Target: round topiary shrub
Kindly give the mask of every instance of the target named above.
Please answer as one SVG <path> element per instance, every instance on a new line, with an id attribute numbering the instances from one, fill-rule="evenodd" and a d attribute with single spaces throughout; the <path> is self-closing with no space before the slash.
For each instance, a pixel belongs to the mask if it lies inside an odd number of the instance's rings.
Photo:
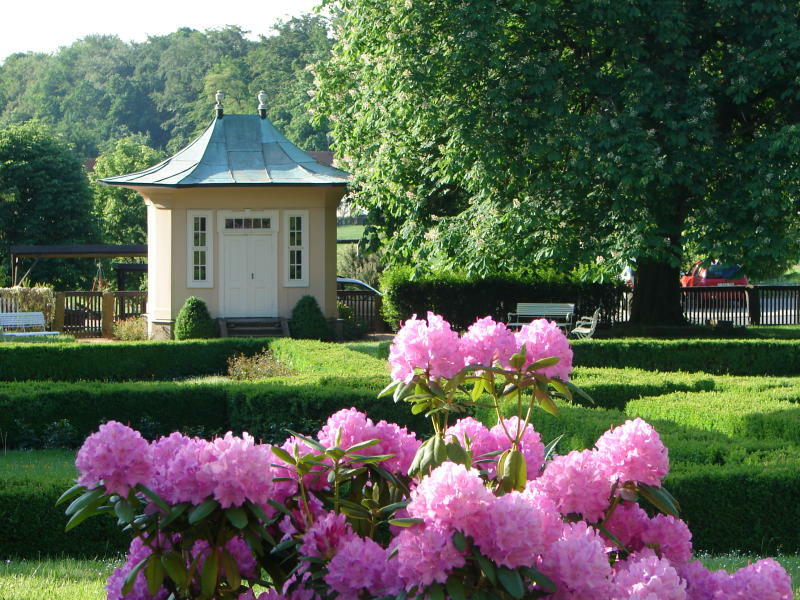
<path id="1" fill-rule="evenodd" d="M 290 325 L 291 337 L 298 339 L 306 339 L 327 340 L 331 340 L 331 331 L 327 320 L 321 310 L 315 297 L 309 295 L 305 295 L 298 301 L 293 310 Z"/>
<path id="2" fill-rule="evenodd" d="M 196 297 L 192 296 L 187 298 L 175 321 L 174 336 L 176 340 L 210 338 L 217 337 L 215 324 L 211 317 L 204 301 Z"/>

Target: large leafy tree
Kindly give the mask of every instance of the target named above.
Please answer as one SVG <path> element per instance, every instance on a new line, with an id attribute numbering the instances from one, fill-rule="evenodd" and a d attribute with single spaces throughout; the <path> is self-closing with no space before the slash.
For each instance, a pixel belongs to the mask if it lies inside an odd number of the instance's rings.
<path id="1" fill-rule="evenodd" d="M 91 194 L 84 169 L 65 141 L 55 135 L 43 124 L 33 121 L 0 129 L 0 277 L 8 282 L 10 245 L 46 245 L 90 243 L 97 240 L 95 223 L 91 213 Z M 54 259 L 47 259 L 39 262 L 30 272 L 29 283 L 48 283 L 62 290 L 84 285 L 91 280 L 93 265 L 89 263 Z"/>
<path id="2" fill-rule="evenodd" d="M 548 262 L 566 269 L 581 261 L 617 265 L 636 258 L 639 278 L 632 319 L 642 323 L 680 322 L 679 269 L 691 255 L 741 262 L 752 276 L 778 270 L 798 256 L 798 208 L 800 108 L 800 4 L 796 2 L 741 2 L 737 0 L 637 0 L 602 3 L 592 0 L 466 2 L 447 0 L 384 3 L 372 0 L 329 2 L 339 13 L 333 58 L 319 73 L 318 109 L 331 117 L 337 153 L 355 175 L 353 199 L 373 213 L 374 235 L 386 245 L 390 259 L 463 269 L 473 273 L 531 269 Z"/>
<path id="3" fill-rule="evenodd" d="M 143 170 L 156 164 L 167 156 L 164 152 L 151 148 L 143 137 L 134 135 L 117 140 L 111 148 L 99 156 L 90 175 L 93 194 L 93 211 L 100 228 L 101 239 L 107 244 L 145 244 L 147 240 L 147 230 L 146 207 L 139 194 L 131 190 L 115 186 L 106 186 L 99 183 L 99 179 Z"/>

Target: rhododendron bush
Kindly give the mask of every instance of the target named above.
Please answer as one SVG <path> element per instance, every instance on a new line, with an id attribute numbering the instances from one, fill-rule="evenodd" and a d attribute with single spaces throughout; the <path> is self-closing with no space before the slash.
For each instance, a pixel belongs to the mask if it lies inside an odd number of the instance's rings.
<path id="1" fill-rule="evenodd" d="M 679 505 L 661 484 L 669 469 L 667 452 L 654 428 L 637 418 L 603 434 L 592 449 L 558 456 L 554 441 L 543 440 L 532 424 L 535 406 L 556 414 L 555 399 L 582 393 L 569 382 L 573 354 L 564 335 L 554 324 L 539 319 L 515 333 L 488 318 L 478 320 L 460 337 L 441 317 L 429 313 L 426 320 L 410 318 L 397 335 L 389 356 L 393 383 L 382 393 L 431 418 L 435 435 L 422 441 L 406 429 L 383 421 L 376 423 L 353 408 L 337 411 L 314 437 L 292 432 L 282 447 L 261 444 L 245 433 L 208 441 L 175 433 L 150 443 L 134 430 L 114 421 L 105 424 L 85 441 L 77 456 L 78 483 L 60 499 L 68 503 L 68 530 L 95 514 L 112 513 L 133 539 L 125 565 L 115 571 L 107 585 L 109 599 L 179 599 L 304 600 L 548 598 L 554 600 L 784 600 L 792 597 L 790 579 L 779 564 L 767 558 L 732 574 L 708 571 L 692 557 L 691 532 L 678 515 Z M 477 405 L 494 409 L 497 423 L 489 427 L 471 417 Z"/>

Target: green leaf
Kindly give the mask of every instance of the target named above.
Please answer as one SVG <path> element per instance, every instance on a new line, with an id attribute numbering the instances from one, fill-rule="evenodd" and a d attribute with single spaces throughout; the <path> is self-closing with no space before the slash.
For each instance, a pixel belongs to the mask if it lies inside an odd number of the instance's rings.
<path id="1" fill-rule="evenodd" d="M 262 507 L 250 501 L 245 502 L 245 507 L 250 510 L 253 515 L 259 520 L 265 523 L 269 523 L 270 521 Z"/>
<path id="2" fill-rule="evenodd" d="M 243 529 L 247 526 L 248 522 L 247 514 L 243 508 L 239 507 L 232 507 L 225 510 L 225 514 L 229 522 L 238 529 Z"/>
<path id="3" fill-rule="evenodd" d="M 381 516 L 385 516 L 407 506 L 409 502 L 409 500 L 393 503 L 385 506 L 380 509 L 379 513 Z"/>
<path id="4" fill-rule="evenodd" d="M 471 464 L 469 453 L 462 447 L 458 441 L 454 440 L 446 444 L 447 454 L 449 460 L 455 463 L 464 465 L 469 468 Z"/>
<path id="5" fill-rule="evenodd" d="M 493 585 L 497 585 L 497 576 L 495 567 L 493 563 L 488 559 L 482 555 L 476 553 L 475 557 L 481 570 L 484 575 Z"/>
<path id="6" fill-rule="evenodd" d="M 458 574 L 455 574 L 449 577 L 446 583 L 447 592 L 451 600 L 466 600 L 466 596 L 463 584 Z"/>
<path id="7" fill-rule="evenodd" d="M 594 526 L 616 546 L 620 549 L 626 552 L 629 552 L 629 549 L 612 533 L 605 527 L 600 523 Z"/>
<path id="8" fill-rule="evenodd" d="M 388 385 L 381 391 L 377 397 L 380 398 L 390 395 L 397 386 L 402 383 L 399 381 L 393 381 Z"/>
<path id="9" fill-rule="evenodd" d="M 538 585 L 551 593 L 556 592 L 556 584 L 548 577 L 533 567 L 523 567 L 521 570 L 524 574 Z"/>
<path id="10" fill-rule="evenodd" d="M 162 528 L 166 527 L 182 515 L 187 509 L 190 505 L 187 503 L 182 503 L 172 506 L 169 512 L 165 517 L 160 520 L 159 526 Z"/>
<path id="11" fill-rule="evenodd" d="M 144 570 L 148 591 L 154 597 L 162 586 L 165 574 L 165 570 L 157 554 L 151 554 Z"/>
<path id="12" fill-rule="evenodd" d="M 200 579 L 201 587 L 201 598 L 209 599 L 213 598 L 216 588 L 219 571 L 219 555 L 217 551 L 213 551 L 207 556 L 203 565 Z"/>
<path id="13" fill-rule="evenodd" d="M 379 439 L 372 439 L 365 441 L 352 445 L 344 451 L 348 454 L 351 454 L 359 450 L 379 444 L 382 441 Z"/>
<path id="14" fill-rule="evenodd" d="M 561 380 L 553 378 L 554 379 L 550 379 L 550 383 L 556 391 L 566 397 L 567 400 L 572 401 L 572 394 L 568 386 L 564 384 Z"/>
<path id="15" fill-rule="evenodd" d="M 659 511 L 665 514 L 679 517 L 680 506 L 671 494 L 661 487 L 656 487 L 645 484 L 639 483 L 637 487 L 638 492 Z"/>
<path id="16" fill-rule="evenodd" d="M 545 368 L 556 364 L 560 361 L 560 357 L 548 357 L 536 361 L 530 364 L 526 370 L 533 371 Z"/>
<path id="17" fill-rule="evenodd" d="M 269 498 L 267 501 L 268 504 L 280 512 L 286 515 L 291 517 L 293 516 L 291 512 L 288 508 L 281 504 Z"/>
<path id="18" fill-rule="evenodd" d="M 387 522 L 391 525 L 402 527 L 409 527 L 420 524 L 424 523 L 424 520 L 419 518 L 412 518 L 401 518 L 391 519 Z"/>
<path id="19" fill-rule="evenodd" d="M 114 504 L 114 510 L 120 525 L 127 524 L 133 521 L 134 515 L 134 510 L 130 503 L 126 499 L 121 499 Z"/>
<path id="20" fill-rule="evenodd" d="M 426 411 L 431 407 L 430 401 L 426 400 L 424 401 L 418 402 L 412 405 L 411 410 L 412 415 L 416 415 Z"/>
<path id="21" fill-rule="evenodd" d="M 72 515 L 65 527 L 65 532 L 70 531 L 85 520 L 102 512 L 100 508 L 105 501 L 105 497 L 101 495 L 100 497 L 96 498 L 91 502 L 83 507 Z"/>
<path id="22" fill-rule="evenodd" d="M 278 457 L 282 461 L 288 464 L 295 465 L 296 461 L 292 455 L 282 448 L 276 446 L 272 446 L 271 449 L 272 453 Z"/>
<path id="23" fill-rule="evenodd" d="M 435 583 L 427 588 L 428 594 L 428 600 L 445 600 L 445 593 L 442 585 L 438 583 Z"/>
<path id="24" fill-rule="evenodd" d="M 98 499 L 104 497 L 105 493 L 104 489 L 100 487 L 90 490 L 89 490 L 71 502 L 71 504 L 66 509 L 65 514 L 70 515 L 74 514 Z"/>
<path id="25" fill-rule="evenodd" d="M 79 494 L 81 491 L 86 489 L 84 485 L 79 484 L 75 484 L 65 491 L 61 495 L 56 502 L 55 507 L 65 502 L 71 498 Z"/>
<path id="26" fill-rule="evenodd" d="M 128 594 L 132 589 L 136 578 L 138 574 L 148 561 L 150 557 L 148 556 L 147 558 L 143 559 L 132 568 L 123 581 L 122 589 L 121 589 L 123 596 Z"/>
<path id="27" fill-rule="evenodd" d="M 482 377 L 477 379 L 471 391 L 470 397 L 473 402 L 477 402 L 486 387 L 487 383 Z"/>
<path id="28" fill-rule="evenodd" d="M 312 438 L 309 438 L 291 430 L 287 429 L 287 431 L 293 436 L 301 440 L 309 446 L 315 450 L 320 453 L 324 453 L 327 449 L 317 441 Z"/>
<path id="29" fill-rule="evenodd" d="M 581 388 L 577 386 L 573 383 L 569 381 L 563 382 L 569 389 L 573 395 L 577 394 L 586 400 L 591 404 L 596 404 L 592 397 L 586 392 Z"/>
<path id="30" fill-rule="evenodd" d="M 139 483 L 136 487 L 138 489 L 147 496 L 165 513 L 169 513 L 170 509 L 169 505 L 155 492 L 143 484 Z"/>
<path id="31" fill-rule="evenodd" d="M 188 518 L 189 525 L 193 525 L 204 519 L 220 506 L 215 500 L 209 498 L 190 511 Z"/>
<path id="32" fill-rule="evenodd" d="M 186 585 L 187 573 L 185 562 L 178 552 L 171 552 L 161 557 L 161 561 L 169 578 L 173 581 L 178 588 L 182 588 Z"/>
<path id="33" fill-rule="evenodd" d="M 232 590 L 237 591 L 241 586 L 241 576 L 239 571 L 239 567 L 236 561 L 227 550 L 223 549 L 221 553 L 221 562 L 225 577 Z"/>
<path id="34" fill-rule="evenodd" d="M 549 395 L 545 394 L 541 395 L 537 394 L 537 398 L 542 409 L 553 416 L 558 417 L 559 413 L 558 409 Z"/>
<path id="35" fill-rule="evenodd" d="M 544 461 L 547 461 L 554 452 L 556 447 L 565 434 L 562 433 L 547 444 L 544 449 Z"/>
<path id="36" fill-rule="evenodd" d="M 520 600 L 523 597 L 525 589 L 522 579 L 518 571 L 508 569 L 504 567 L 498 567 L 497 572 L 497 577 L 503 588 L 513 597 Z"/>
<path id="37" fill-rule="evenodd" d="M 466 538 L 462 532 L 457 531 L 452 535 L 452 540 L 455 548 L 461 552 L 466 552 L 467 542 Z"/>

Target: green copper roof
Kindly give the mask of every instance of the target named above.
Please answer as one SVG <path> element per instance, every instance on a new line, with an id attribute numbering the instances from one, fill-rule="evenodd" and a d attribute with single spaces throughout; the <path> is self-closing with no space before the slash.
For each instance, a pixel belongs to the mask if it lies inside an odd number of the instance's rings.
<path id="1" fill-rule="evenodd" d="M 201 136 L 170 158 L 144 171 L 101 179 L 103 183 L 122 186 L 163 187 L 293 185 L 346 185 L 349 176 L 346 172 L 320 163 L 286 139 L 268 119 L 255 115 L 227 115 L 214 119 Z"/>

